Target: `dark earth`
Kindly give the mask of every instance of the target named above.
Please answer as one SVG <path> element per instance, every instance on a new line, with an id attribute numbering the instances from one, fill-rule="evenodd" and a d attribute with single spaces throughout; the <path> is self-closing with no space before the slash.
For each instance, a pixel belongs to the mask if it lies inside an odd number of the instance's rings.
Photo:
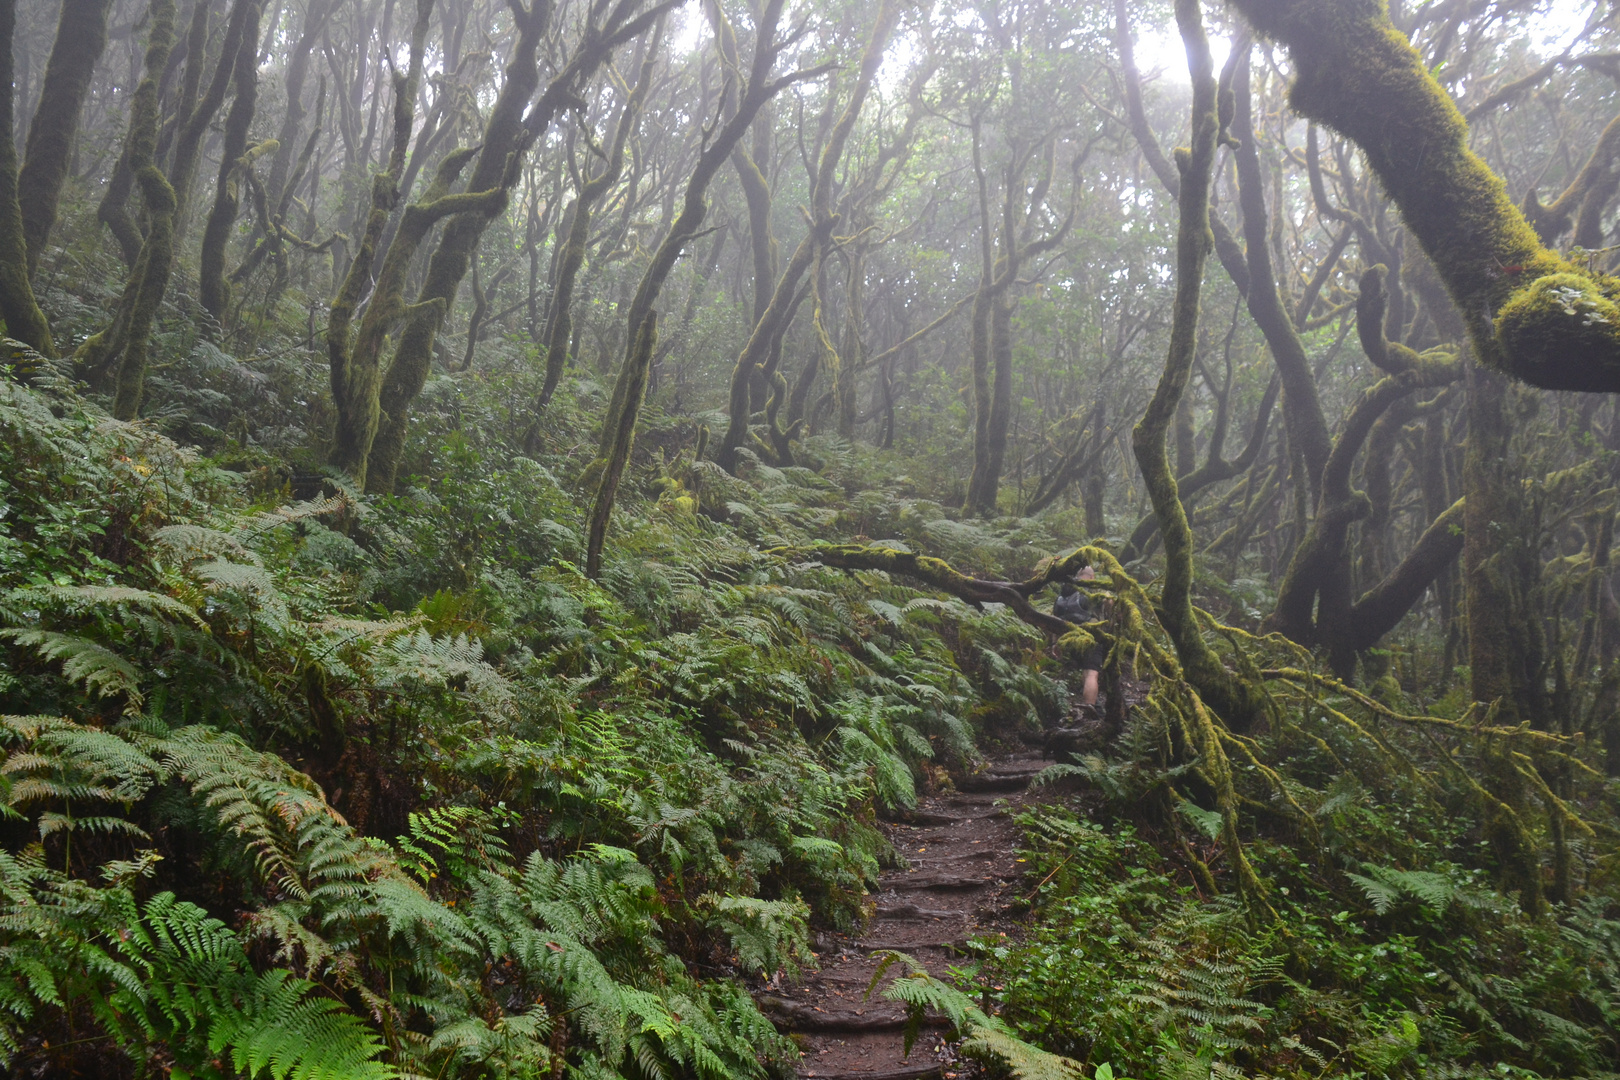
<path id="1" fill-rule="evenodd" d="M 1014 933 L 1017 902 L 1028 890 L 1016 850 L 1020 836 L 1012 817 L 1031 800 L 1029 782 L 1051 763 L 1035 750 L 994 758 L 986 769 L 962 781 L 961 790 L 924 797 L 904 820 L 884 826 L 907 867 L 882 874 L 873 918 L 860 936 L 831 933 L 819 937 L 820 969 L 790 989 L 764 991 L 757 996 L 761 1009 L 805 1051 L 798 1068 L 800 1077 L 887 1080 L 978 1075 L 975 1065 L 956 1061 L 944 1039 L 948 1025 L 944 1020 L 930 1019 L 908 1057 L 904 1048 L 905 1007 L 867 992 L 884 950 L 897 950 L 912 956 L 939 978 L 959 959 L 955 950 L 976 935 Z M 883 982 L 901 971 L 891 967 Z"/>

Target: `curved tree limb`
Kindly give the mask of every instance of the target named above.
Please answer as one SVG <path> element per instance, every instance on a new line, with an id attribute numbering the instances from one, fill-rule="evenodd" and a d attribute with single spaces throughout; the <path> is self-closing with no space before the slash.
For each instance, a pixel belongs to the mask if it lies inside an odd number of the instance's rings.
<path id="1" fill-rule="evenodd" d="M 1289 98 L 1296 111 L 1343 134 L 1359 146 L 1464 315 L 1477 355 L 1486 365 L 1542 388 L 1598 392 L 1620 391 L 1620 281 L 1575 264 L 1546 248 L 1507 193 L 1505 184 L 1469 146 L 1466 121 L 1416 50 L 1392 23 L 1383 0 L 1234 0 L 1234 6 L 1263 34 L 1286 46 L 1297 74 Z"/>

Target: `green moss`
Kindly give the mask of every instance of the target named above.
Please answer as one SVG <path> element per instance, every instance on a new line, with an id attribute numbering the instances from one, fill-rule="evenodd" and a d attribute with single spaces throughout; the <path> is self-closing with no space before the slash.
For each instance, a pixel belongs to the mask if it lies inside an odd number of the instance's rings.
<path id="1" fill-rule="evenodd" d="M 1605 384 L 1620 382 L 1620 307 L 1585 274 L 1566 272 L 1543 276 L 1513 294 L 1498 313 L 1493 327 L 1504 350 L 1514 359 L 1515 373 L 1536 385 L 1556 389 L 1586 389 L 1594 382 Z"/>
<path id="2" fill-rule="evenodd" d="M 1290 101 L 1298 112 L 1339 132 L 1356 143 L 1434 265 L 1468 324 L 1479 357 L 1490 366 L 1541 387 L 1595 391 L 1620 390 L 1620 337 L 1590 319 L 1592 312 L 1607 319 L 1607 297 L 1620 296 L 1620 282 L 1579 268 L 1545 247 L 1520 208 L 1509 198 L 1505 184 L 1469 147 L 1466 121 L 1410 43 L 1390 21 L 1384 0 L 1236 0 L 1236 6 L 1261 32 L 1286 44 L 1298 70 Z M 1556 301 L 1565 289 L 1574 289 L 1581 310 L 1571 315 Z"/>

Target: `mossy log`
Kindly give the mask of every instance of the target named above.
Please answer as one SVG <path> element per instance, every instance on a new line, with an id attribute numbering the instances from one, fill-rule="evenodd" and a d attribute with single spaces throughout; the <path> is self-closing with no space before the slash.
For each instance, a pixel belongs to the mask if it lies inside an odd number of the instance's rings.
<path id="1" fill-rule="evenodd" d="M 1257 31 L 1287 47 L 1296 73 L 1289 100 L 1299 114 L 1334 129 L 1358 145 L 1463 314 L 1478 356 L 1490 367 L 1541 388 L 1595 392 L 1620 391 L 1620 280 L 1576 264 L 1546 248 L 1497 175 L 1469 148 L 1466 120 L 1410 42 L 1390 21 L 1386 0 L 1232 0 Z"/>
<path id="2" fill-rule="evenodd" d="M 993 603 L 1006 605 L 1019 619 L 1057 639 L 1076 629 L 1073 624 L 1036 608 L 1029 598 L 1055 582 L 1070 581 L 1081 568 L 1104 561 L 1100 549 L 1082 547 L 1064 557 L 1045 562 L 1034 576 L 1019 582 L 976 578 L 961 573 L 941 559 L 879 546 L 848 544 L 819 544 L 802 547 L 782 547 L 769 550 L 766 554 L 814 561 L 836 569 L 878 571 L 910 579 L 973 604 Z"/>

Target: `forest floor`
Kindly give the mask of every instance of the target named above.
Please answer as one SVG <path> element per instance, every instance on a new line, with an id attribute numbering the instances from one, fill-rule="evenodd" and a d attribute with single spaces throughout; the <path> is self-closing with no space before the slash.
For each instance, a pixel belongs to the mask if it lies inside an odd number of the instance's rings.
<path id="1" fill-rule="evenodd" d="M 905 820 L 884 825 L 906 867 L 882 874 L 874 914 L 865 931 L 857 935 L 833 933 L 819 936 L 820 968 L 797 986 L 758 994 L 759 1005 L 804 1051 L 798 1075 L 819 1080 L 909 1080 L 927 1077 L 965 1077 L 979 1074 L 975 1064 L 956 1060 L 944 1039 L 945 1021 L 930 1018 L 908 1056 L 904 1048 L 905 1007 L 867 992 L 879 963 L 872 953 L 892 949 L 908 954 L 941 979 L 958 958 L 957 950 L 973 936 L 1016 933 L 1015 907 L 1027 887 L 1016 850 L 1021 839 L 1013 816 L 1030 801 L 1029 782 L 1051 763 L 1033 749 L 992 758 L 984 770 L 964 780 L 959 790 L 923 798 Z M 892 967 L 883 982 L 904 972 Z"/>

